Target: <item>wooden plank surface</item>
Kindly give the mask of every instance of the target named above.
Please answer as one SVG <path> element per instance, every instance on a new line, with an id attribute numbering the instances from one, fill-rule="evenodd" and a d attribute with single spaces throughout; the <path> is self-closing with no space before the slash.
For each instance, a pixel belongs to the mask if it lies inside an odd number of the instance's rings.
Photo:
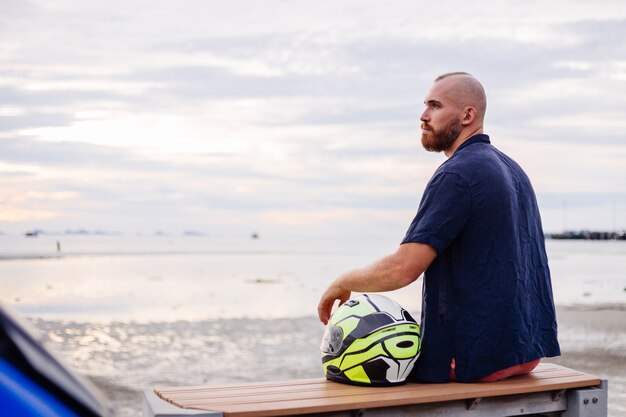
<path id="1" fill-rule="evenodd" d="M 361 387 L 331 382 L 321 378 L 286 381 L 187 387 L 157 388 L 153 391 L 161 398 L 179 407 L 223 412 L 225 416 L 251 417 L 262 416 L 278 416 L 348 410 L 356 408 L 370 408 L 429 403 L 486 397 L 510 395 L 592 386 L 601 384 L 599 378 L 555 364 L 540 364 L 530 375 L 519 376 L 493 383 L 470 383 L 424 384 L 410 383 L 394 387 Z"/>

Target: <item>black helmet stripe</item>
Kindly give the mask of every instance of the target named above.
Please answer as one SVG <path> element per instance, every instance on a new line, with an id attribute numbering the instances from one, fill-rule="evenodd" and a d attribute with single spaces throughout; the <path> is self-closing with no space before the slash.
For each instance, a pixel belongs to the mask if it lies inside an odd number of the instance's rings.
<path id="1" fill-rule="evenodd" d="M 350 319 L 356 319 L 359 321 L 357 325 L 343 343 L 347 343 L 375 332 L 392 324 L 404 324 L 400 322 L 397 322 L 393 316 L 386 312 L 378 312 L 376 313 L 372 313 L 366 316 L 351 315 L 344 318 L 335 324 L 338 325 L 344 321 Z"/>
<path id="2" fill-rule="evenodd" d="M 391 324 L 402 324 L 396 322 L 394 318 L 385 312 L 376 312 L 378 313 L 373 313 L 361 318 L 356 327 L 347 337 L 346 341 L 349 337 L 353 340 L 364 337 L 381 329 L 387 327 Z"/>
<path id="3" fill-rule="evenodd" d="M 373 302 L 367 294 L 363 294 L 364 296 L 367 300 L 370 305 L 378 312 L 380 312 L 381 311 L 377 305 Z"/>
<path id="4" fill-rule="evenodd" d="M 391 334 L 381 339 L 379 339 L 362 349 L 360 350 L 349 353 L 346 357 L 349 356 L 363 353 L 367 351 L 377 344 L 381 343 L 387 340 L 401 336 L 407 336 L 405 335 L 420 337 L 420 334 L 417 330 L 412 332 L 403 332 Z M 351 344 L 343 344 L 340 351 L 332 355 L 326 355 L 322 357 L 322 363 L 335 359 L 342 354 L 347 348 Z M 389 352 L 385 352 L 389 354 Z"/>

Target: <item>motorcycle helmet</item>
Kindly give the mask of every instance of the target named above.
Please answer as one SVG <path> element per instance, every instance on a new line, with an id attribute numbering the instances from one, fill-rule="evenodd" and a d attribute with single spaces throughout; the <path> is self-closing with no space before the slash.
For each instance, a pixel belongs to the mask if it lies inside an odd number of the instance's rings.
<path id="1" fill-rule="evenodd" d="M 363 294 L 351 299 L 340 306 L 332 315 L 326 327 L 321 344 L 322 365 L 327 379 L 348 384 L 371 386 L 385 386 L 398 385 L 405 382 L 418 357 L 420 349 L 420 327 L 406 310 L 394 301 L 380 294 Z"/>

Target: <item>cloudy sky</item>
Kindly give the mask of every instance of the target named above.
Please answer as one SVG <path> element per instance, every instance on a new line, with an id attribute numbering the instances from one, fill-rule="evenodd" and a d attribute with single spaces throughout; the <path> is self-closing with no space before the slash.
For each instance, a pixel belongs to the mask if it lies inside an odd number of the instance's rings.
<path id="1" fill-rule="evenodd" d="M 425 152 L 419 143 L 419 117 L 425 92 L 439 73 L 460 70 L 471 72 L 484 83 L 489 98 L 486 126 L 494 144 L 519 162 L 534 182 L 546 230 L 626 228 L 626 8 L 621 1 L 439 1 L 175 1 L 43 1 L 3 0 L 0 4 L 0 232 L 13 235 L 37 228 L 49 231 L 80 229 L 133 233 L 200 231 L 207 233 L 242 233 L 341 234 L 403 233 L 415 211 L 427 180 L 445 156 Z"/>

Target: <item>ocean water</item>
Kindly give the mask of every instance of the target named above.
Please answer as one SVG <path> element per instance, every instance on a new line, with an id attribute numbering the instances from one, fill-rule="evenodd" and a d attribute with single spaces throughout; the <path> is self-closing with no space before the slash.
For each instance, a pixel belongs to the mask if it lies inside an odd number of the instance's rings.
<path id="1" fill-rule="evenodd" d="M 317 377 L 322 376 L 318 349 L 324 327 L 315 319 L 317 299 L 328 283 L 345 270 L 366 265 L 396 249 L 398 242 L 389 237 L 349 238 L 242 237 L 104 236 L 42 236 L 35 238 L 0 236 L 0 302 L 30 320 L 69 364 L 96 384 L 116 405 L 120 416 L 140 416 L 141 390 L 149 387 Z M 609 378 L 611 415 L 626 414 L 626 384 L 622 365 L 602 369 L 603 363 L 626 363 L 626 336 L 620 323 L 626 309 L 626 242 L 547 241 L 556 304 L 567 318 L 575 311 L 587 320 L 590 314 L 600 315 L 599 325 L 584 326 L 582 322 L 560 328 L 562 349 L 580 360 L 580 365 Z M 419 317 L 421 286 L 420 280 L 408 287 L 389 294 L 415 315 Z M 584 354 L 593 351 L 596 358 Z M 606 327 L 611 320 L 617 324 Z"/>

